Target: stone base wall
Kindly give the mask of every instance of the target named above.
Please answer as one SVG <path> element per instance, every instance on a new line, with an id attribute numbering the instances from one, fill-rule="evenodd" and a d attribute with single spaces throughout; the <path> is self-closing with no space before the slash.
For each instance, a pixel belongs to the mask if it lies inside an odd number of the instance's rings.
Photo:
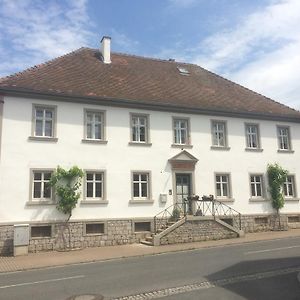
<path id="1" fill-rule="evenodd" d="M 58 223 L 38 224 L 41 225 L 52 225 L 52 233 L 51 237 L 35 238 L 30 238 L 29 252 L 33 252 L 57 250 L 69 248 L 73 249 L 80 248 L 106 246 L 126 244 L 137 243 L 151 232 L 135 232 L 134 223 L 141 221 L 137 219 L 127 220 L 107 220 L 98 222 L 104 224 L 104 232 L 100 234 L 86 234 L 85 229 L 85 223 L 92 223 L 97 221 L 89 222 L 69 222 L 69 229 L 65 228 L 63 223 Z M 180 243 L 232 237 L 233 233 L 221 225 L 211 221 L 197 221 L 201 223 L 188 224 L 177 229 L 166 238 L 164 237 L 161 242 L 167 244 L 175 243 Z M 242 215 L 242 230 L 247 233 L 251 232 L 270 231 L 278 228 L 278 219 L 273 215 L 260 214 L 262 215 Z M 14 229 L 13 225 L 0 225 L 0 256 L 11 255 L 13 252 L 13 243 Z M 291 228 L 300 228 L 300 214 L 295 214 L 281 215 L 281 225 L 284 230 Z M 69 230 L 71 234 L 69 239 Z M 148 219 L 143 221 L 151 221 Z M 153 229 L 153 222 L 151 226 Z"/>
<path id="2" fill-rule="evenodd" d="M 213 220 L 195 220 L 191 221 L 187 220 L 184 224 L 172 231 L 168 234 L 160 239 L 160 245 L 183 243 L 194 242 L 210 240 L 215 240 L 238 237 L 237 233 L 233 232 L 232 231 Z"/>
<path id="3" fill-rule="evenodd" d="M 134 232 L 133 221 L 131 220 L 107 220 L 109 221 L 99 222 L 104 224 L 104 233 L 98 234 L 86 234 L 85 229 L 85 222 L 69 222 L 68 227 L 64 223 L 40 224 L 37 225 L 51 225 L 51 237 L 31 237 L 29 243 L 29 252 L 34 252 L 71 249 L 77 249 L 91 247 L 107 246 L 137 243 L 147 235 L 150 235 L 150 232 Z M 13 252 L 13 225 L 1 226 L 0 224 L 0 255 L 11 255 Z"/>
<path id="4" fill-rule="evenodd" d="M 13 244 L 14 230 L 13 225 L 3 225 L 5 226 L 0 226 L 0 256 L 4 256 L 11 255 L 13 252 Z"/>
<path id="5" fill-rule="evenodd" d="M 273 215 L 260 214 L 262 215 L 242 215 L 242 219 L 241 223 L 242 229 L 246 233 L 257 232 L 270 231 L 279 229 L 279 218 L 276 216 L 272 214 Z M 288 221 L 288 216 L 286 215 L 280 215 L 280 229 L 283 230 L 288 230 L 289 226 Z"/>

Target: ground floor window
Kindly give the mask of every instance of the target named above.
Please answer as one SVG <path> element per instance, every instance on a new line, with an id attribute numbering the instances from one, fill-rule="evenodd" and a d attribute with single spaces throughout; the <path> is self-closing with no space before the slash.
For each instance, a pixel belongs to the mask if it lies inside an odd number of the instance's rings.
<path id="1" fill-rule="evenodd" d="M 133 194 L 133 199 L 149 199 L 149 173 L 145 173 L 143 172 L 139 173 L 137 172 L 133 172 L 132 176 Z"/>
<path id="2" fill-rule="evenodd" d="M 251 197 L 254 198 L 263 198 L 263 176 L 261 175 L 251 175 L 250 177 L 251 193 Z"/>
<path id="3" fill-rule="evenodd" d="M 296 198 L 295 187 L 295 179 L 293 175 L 288 175 L 286 178 L 286 179 L 283 186 L 283 190 L 285 198 Z"/>
<path id="4" fill-rule="evenodd" d="M 52 173 L 52 171 L 34 170 L 33 169 L 33 173 L 32 194 L 32 199 L 35 200 L 51 200 L 52 196 L 52 189 L 49 183 Z"/>
<path id="5" fill-rule="evenodd" d="M 230 184 L 230 178 L 229 174 L 216 174 L 215 181 L 216 179 L 216 192 L 217 198 L 229 198 L 231 197 Z"/>
<path id="6" fill-rule="evenodd" d="M 92 199 L 101 200 L 104 198 L 104 173 L 99 171 L 88 171 L 86 172 L 85 185 L 85 198 L 88 200 L 94 200 Z"/>

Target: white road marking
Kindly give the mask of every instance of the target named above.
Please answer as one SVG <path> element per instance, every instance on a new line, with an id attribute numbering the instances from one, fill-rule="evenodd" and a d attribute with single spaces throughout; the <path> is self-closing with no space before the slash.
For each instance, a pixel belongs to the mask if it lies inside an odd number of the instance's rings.
<path id="1" fill-rule="evenodd" d="M 262 250 L 253 251 L 245 252 L 244 254 L 246 255 L 260 253 L 268 252 L 277 251 L 283 250 L 296 248 L 300 248 L 300 245 L 294 245 L 296 246 L 292 246 L 277 248 Z"/>
<path id="2" fill-rule="evenodd" d="M 78 275 L 78 276 L 67 277 L 61 278 L 51 279 L 39 281 L 31 282 L 26 282 L 17 284 L 2 286 L 0 286 L 0 289 L 4 289 L 9 288 L 22 286 L 33 285 L 42 283 L 55 282 L 59 281 L 75 279 L 83 278 L 86 276 L 82 275 Z"/>

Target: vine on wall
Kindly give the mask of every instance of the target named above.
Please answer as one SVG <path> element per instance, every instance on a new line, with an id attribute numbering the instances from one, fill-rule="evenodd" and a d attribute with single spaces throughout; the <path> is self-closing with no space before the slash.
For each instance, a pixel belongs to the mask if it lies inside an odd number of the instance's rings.
<path id="1" fill-rule="evenodd" d="M 72 210 L 76 207 L 80 194 L 79 189 L 81 185 L 81 179 L 83 176 L 83 171 L 76 166 L 74 166 L 68 170 L 66 170 L 58 166 L 56 170 L 52 175 L 49 182 L 50 186 L 54 187 L 55 193 L 58 197 L 56 208 L 61 212 L 69 216 L 67 220 L 68 221 L 72 215 Z"/>

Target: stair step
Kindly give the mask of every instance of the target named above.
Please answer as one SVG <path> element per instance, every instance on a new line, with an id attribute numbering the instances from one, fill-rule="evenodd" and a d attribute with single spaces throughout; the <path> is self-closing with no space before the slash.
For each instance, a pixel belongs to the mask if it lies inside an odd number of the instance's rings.
<path id="1" fill-rule="evenodd" d="M 153 241 L 153 237 L 151 236 L 146 236 L 145 239 L 146 241 L 151 242 Z"/>
<path id="2" fill-rule="evenodd" d="M 141 240 L 140 243 L 148 246 L 153 246 L 153 242 L 150 242 L 146 240 Z"/>

